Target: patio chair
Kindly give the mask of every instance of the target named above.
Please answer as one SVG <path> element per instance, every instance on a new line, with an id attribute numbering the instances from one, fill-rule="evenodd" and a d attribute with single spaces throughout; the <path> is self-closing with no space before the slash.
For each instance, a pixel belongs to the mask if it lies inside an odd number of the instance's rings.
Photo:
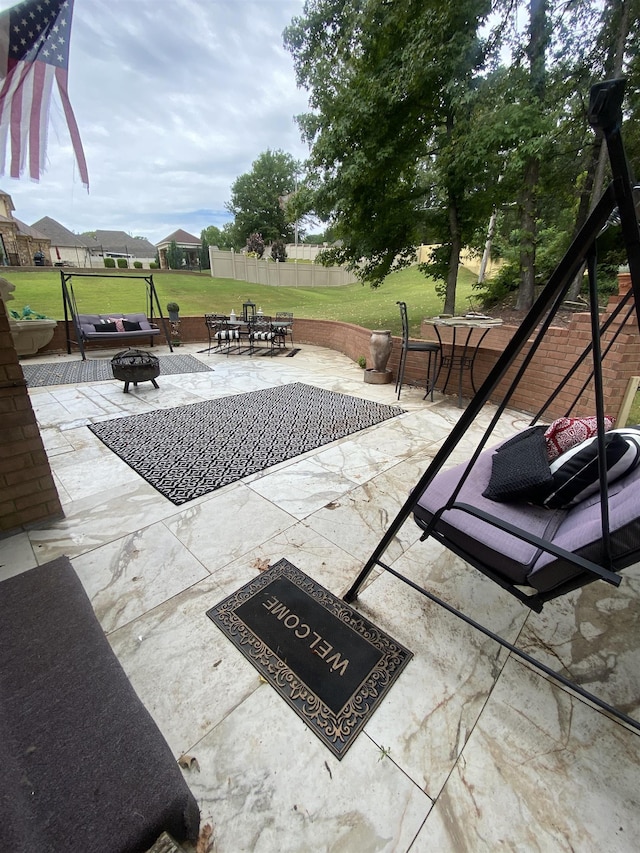
<path id="1" fill-rule="evenodd" d="M 252 355 L 259 349 L 269 349 L 269 354 L 273 356 L 274 344 L 276 337 L 276 332 L 273 327 L 271 316 L 262 315 L 260 316 L 256 315 L 249 327 L 248 339 L 249 341 L 249 354 Z"/>
<path id="2" fill-rule="evenodd" d="M 237 327 L 230 323 L 229 319 L 224 315 L 216 314 L 205 314 L 205 321 L 208 332 L 208 348 L 207 352 L 210 353 L 213 346 L 214 352 L 220 352 L 224 350 L 228 356 L 231 349 L 234 344 L 237 349 L 240 345 L 240 331 Z"/>
<path id="3" fill-rule="evenodd" d="M 293 347 L 293 312 L 277 312 L 275 316 L 274 326 L 274 330 L 276 334 L 276 341 L 279 345 L 286 346 L 286 340 L 288 336 L 291 341 L 291 346 Z"/>
<path id="4" fill-rule="evenodd" d="M 400 301 L 396 302 L 400 307 L 402 326 L 402 346 L 395 390 L 399 401 L 404 378 L 404 374 L 408 352 L 423 352 L 428 354 L 426 388 L 424 399 L 429 395 L 433 401 L 433 394 L 437 377 L 438 368 L 442 353 L 440 344 L 432 341 L 418 341 L 409 339 L 409 328 L 406 302 Z"/>

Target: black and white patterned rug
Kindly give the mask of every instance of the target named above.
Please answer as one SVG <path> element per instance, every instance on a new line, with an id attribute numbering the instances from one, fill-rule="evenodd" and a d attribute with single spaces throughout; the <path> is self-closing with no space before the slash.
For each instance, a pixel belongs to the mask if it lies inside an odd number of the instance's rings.
<path id="1" fill-rule="evenodd" d="M 28 387 L 40 387 L 54 385 L 77 384 L 110 380 L 114 379 L 111 364 L 111 358 L 105 359 L 92 359 L 63 362 L 51 362 L 44 364 L 21 364 Z M 212 368 L 190 355 L 159 355 L 160 375 L 171 375 L 213 371 Z"/>
<path id="2" fill-rule="evenodd" d="M 98 438 L 162 494 L 177 505 L 204 495 L 247 476 L 403 413 L 398 407 L 377 403 L 299 383 L 292 384 L 96 423 L 88 427 Z"/>

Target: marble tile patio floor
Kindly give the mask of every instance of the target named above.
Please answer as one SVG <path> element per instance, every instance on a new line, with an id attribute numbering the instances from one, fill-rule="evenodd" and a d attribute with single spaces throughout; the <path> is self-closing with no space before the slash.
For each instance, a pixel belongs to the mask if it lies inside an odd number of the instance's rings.
<path id="1" fill-rule="evenodd" d="M 376 575 L 355 606 L 414 652 L 414 657 L 341 762 L 333 756 L 205 615 L 207 609 L 251 579 L 263 566 L 284 557 L 339 596 L 345 592 L 460 413 L 454 398 L 423 401 L 420 389 L 404 388 L 401 404 L 405 414 L 176 508 L 102 445 L 86 427 L 89 422 L 297 381 L 393 404 L 394 387 L 364 384 L 361 370 L 345 356 L 322 348 L 304 346 L 295 358 L 255 358 L 199 354 L 215 371 L 159 378 L 159 390 L 145 382 L 125 396 L 120 381 L 32 389 L 30 393 L 66 516 L 0 539 L 0 579 L 65 554 L 70 557 L 117 656 L 175 754 L 195 755 L 200 768 L 183 771 L 200 805 L 203 823 L 211 823 L 216 853 L 307 851 L 370 853 L 377 851 L 638 851 L 640 841 L 640 735 L 581 700 L 386 573 Z M 588 688 L 636 718 L 640 711 L 640 565 L 627 570 L 619 590 L 597 583 L 549 605 L 537 616 L 436 544 L 418 542 L 419 530 L 409 519 L 387 552 L 388 562 L 553 666 L 564 666 Z M 526 417 L 512 411 L 499 427 L 505 437 L 526 425 Z"/>

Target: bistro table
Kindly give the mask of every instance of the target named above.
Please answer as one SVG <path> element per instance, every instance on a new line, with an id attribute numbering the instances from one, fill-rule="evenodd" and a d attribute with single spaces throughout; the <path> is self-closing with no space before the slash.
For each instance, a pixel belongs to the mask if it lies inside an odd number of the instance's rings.
<path id="1" fill-rule="evenodd" d="M 462 389 L 463 377 L 465 370 L 469 371 L 471 384 L 474 394 L 476 390 L 473 373 L 475 361 L 482 342 L 490 330 L 502 324 L 502 319 L 494 319 L 486 315 L 473 313 L 460 316 L 442 317 L 435 317 L 425 321 L 433 326 L 439 342 L 441 357 L 434 383 L 438 380 L 443 369 L 446 370 L 446 377 L 441 391 L 445 393 L 453 374 L 457 371 L 458 385 L 458 405 L 462 408 Z M 444 345 L 440 331 L 442 327 L 449 327 L 453 329 L 450 344 L 450 353 L 445 355 Z M 472 339 L 475 329 L 483 330 L 474 343 Z M 456 352 L 456 345 L 462 348 L 462 352 Z M 462 340 L 457 341 L 459 329 Z"/>

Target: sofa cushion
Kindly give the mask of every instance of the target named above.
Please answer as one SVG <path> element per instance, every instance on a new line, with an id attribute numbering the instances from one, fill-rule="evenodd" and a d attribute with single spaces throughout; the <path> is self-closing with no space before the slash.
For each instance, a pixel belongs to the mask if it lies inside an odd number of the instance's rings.
<path id="1" fill-rule="evenodd" d="M 596 435 L 598 430 L 597 418 L 593 416 L 581 418 L 562 417 L 554 421 L 545 431 L 545 438 L 547 445 L 548 457 L 551 462 L 564 452 Z M 604 416 L 604 423 L 605 431 L 611 430 L 615 422 L 615 418 Z"/>
<path id="2" fill-rule="evenodd" d="M 600 490 L 597 435 L 570 449 L 552 462 L 550 467 L 553 483 L 551 490 L 543 500 L 543 504 L 550 508 L 572 507 Z M 640 464 L 640 430 L 629 428 L 608 431 L 605 435 L 605 457 L 607 483 L 611 483 L 620 477 L 628 473 Z"/>
<path id="3" fill-rule="evenodd" d="M 525 501 L 534 501 L 539 496 L 546 497 L 552 484 L 552 479 L 544 433 L 545 427 L 533 427 L 518 434 L 498 447 L 492 457 L 492 469 L 488 485 L 483 493 L 484 497 L 500 502 Z"/>

